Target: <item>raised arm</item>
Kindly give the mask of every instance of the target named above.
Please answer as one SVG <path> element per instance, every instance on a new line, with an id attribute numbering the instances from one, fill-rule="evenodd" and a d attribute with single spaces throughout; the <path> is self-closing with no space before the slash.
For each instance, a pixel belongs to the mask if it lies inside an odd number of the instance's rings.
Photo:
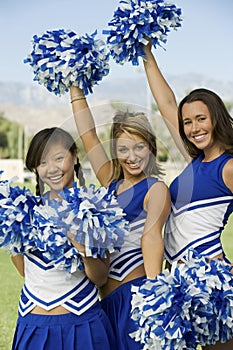
<path id="1" fill-rule="evenodd" d="M 84 97 L 83 92 L 80 88 L 72 86 L 70 89 L 70 93 L 73 113 L 78 131 L 88 157 L 94 171 L 101 185 L 107 187 L 109 184 L 112 169 L 111 168 L 111 163 L 97 134 L 94 120 L 92 114 Z"/>
<path id="2" fill-rule="evenodd" d="M 146 74 L 151 91 L 155 101 L 162 116 L 168 128 L 170 133 L 174 140 L 178 148 L 185 158 L 190 159 L 186 151 L 179 134 L 178 121 L 177 111 L 178 111 L 175 95 L 162 74 L 154 57 L 151 51 L 151 45 L 149 44 L 144 47 L 144 51 L 146 55 L 145 59 L 143 61 Z"/>

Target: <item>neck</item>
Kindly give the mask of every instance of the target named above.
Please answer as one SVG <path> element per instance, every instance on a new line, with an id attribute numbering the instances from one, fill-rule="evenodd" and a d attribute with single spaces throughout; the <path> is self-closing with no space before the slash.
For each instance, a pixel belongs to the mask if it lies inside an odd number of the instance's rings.
<path id="1" fill-rule="evenodd" d="M 143 176 L 130 176 L 123 179 L 122 180 L 122 186 L 123 188 L 127 188 L 131 186 L 136 184 L 145 178 L 146 177 L 143 173 Z"/>
<path id="2" fill-rule="evenodd" d="M 213 149 L 215 150 L 211 150 L 210 152 L 204 152 L 204 157 L 203 161 L 206 162 L 212 161 L 213 160 L 220 156 L 224 151 L 225 150 L 219 149 Z"/>

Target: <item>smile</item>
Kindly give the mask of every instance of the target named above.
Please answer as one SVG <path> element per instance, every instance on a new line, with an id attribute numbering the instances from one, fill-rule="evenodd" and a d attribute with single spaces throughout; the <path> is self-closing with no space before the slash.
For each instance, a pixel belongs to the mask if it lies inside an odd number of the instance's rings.
<path id="1" fill-rule="evenodd" d="M 193 136 L 193 137 L 195 141 L 201 141 L 207 137 L 207 134 L 201 134 L 203 135 L 199 135 Z"/>
<path id="2" fill-rule="evenodd" d="M 140 162 L 132 163 L 126 163 L 128 167 L 129 167 L 133 169 L 139 168 L 141 163 L 141 160 Z"/>
<path id="3" fill-rule="evenodd" d="M 57 182 L 61 180 L 63 176 L 62 173 L 61 175 L 53 176 L 54 177 L 49 177 L 48 179 L 53 182 Z"/>

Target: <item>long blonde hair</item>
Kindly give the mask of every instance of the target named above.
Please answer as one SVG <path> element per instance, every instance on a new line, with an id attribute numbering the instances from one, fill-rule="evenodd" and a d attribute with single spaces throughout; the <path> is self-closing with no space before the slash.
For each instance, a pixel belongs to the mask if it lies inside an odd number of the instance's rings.
<path id="1" fill-rule="evenodd" d="M 111 155 L 112 163 L 112 179 L 117 180 L 123 179 L 123 172 L 121 166 L 117 157 L 117 151 L 116 146 L 117 140 L 122 133 L 139 136 L 146 141 L 145 142 L 149 144 L 149 148 L 151 152 L 149 161 L 147 166 L 144 170 L 146 176 L 159 176 L 163 174 L 161 167 L 157 163 L 157 152 L 156 137 L 148 120 L 146 116 L 143 112 L 131 113 L 133 112 L 119 112 L 114 116 L 111 131 L 110 151 Z"/>

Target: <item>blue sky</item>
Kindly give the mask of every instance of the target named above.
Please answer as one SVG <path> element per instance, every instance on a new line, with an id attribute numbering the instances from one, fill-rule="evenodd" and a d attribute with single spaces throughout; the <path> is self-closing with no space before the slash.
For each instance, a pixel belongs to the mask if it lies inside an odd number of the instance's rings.
<path id="1" fill-rule="evenodd" d="M 79 34 L 92 33 L 96 28 L 100 35 L 103 28 L 107 28 L 107 24 L 118 5 L 118 1 L 104 0 L 42 0 L 38 1 L 20 0 L 0 0 L 0 26 L 1 34 L 0 39 L 1 49 L 0 82 L 22 82 L 31 83 L 33 78 L 29 65 L 23 64 L 23 60 L 32 49 L 31 40 L 34 34 L 40 34 L 49 29 L 70 29 Z M 199 73 L 220 80 L 233 81 L 233 0 L 178 0 L 173 2 L 182 9 L 184 20 L 181 28 L 169 34 L 165 52 L 160 48 L 154 51 L 160 66 L 165 74 Z M 110 79 L 122 76 L 135 74 L 135 68 L 128 64 L 121 66 L 111 62 Z"/>

